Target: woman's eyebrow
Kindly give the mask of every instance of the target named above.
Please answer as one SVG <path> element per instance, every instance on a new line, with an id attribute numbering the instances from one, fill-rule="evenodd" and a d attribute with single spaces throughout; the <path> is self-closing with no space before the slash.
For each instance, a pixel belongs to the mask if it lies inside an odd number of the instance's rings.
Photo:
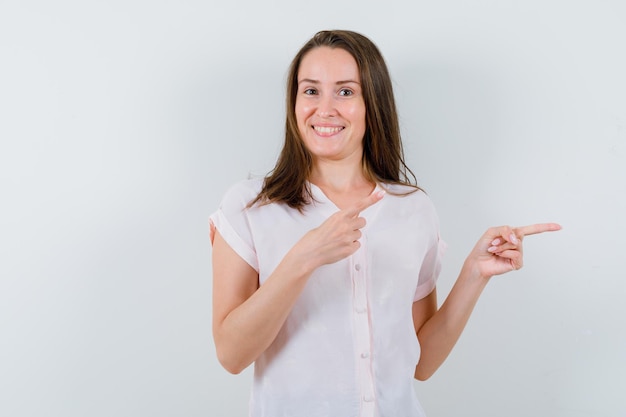
<path id="1" fill-rule="evenodd" d="M 320 81 L 306 78 L 301 80 L 300 81 L 299 79 L 298 84 L 305 83 L 316 84 L 320 84 Z M 355 80 L 350 79 L 348 80 L 342 80 L 338 81 L 335 83 L 336 85 L 352 83 L 361 85 L 360 84 L 359 82 Z"/>

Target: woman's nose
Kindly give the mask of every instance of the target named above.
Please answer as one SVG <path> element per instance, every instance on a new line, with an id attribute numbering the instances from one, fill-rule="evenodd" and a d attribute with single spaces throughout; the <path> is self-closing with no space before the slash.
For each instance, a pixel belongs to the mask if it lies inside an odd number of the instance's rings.
<path id="1" fill-rule="evenodd" d="M 330 117 L 335 116 L 337 111 L 336 109 L 336 105 L 335 101 L 332 96 L 326 95 L 321 97 L 318 103 L 317 114 L 321 117 Z"/>

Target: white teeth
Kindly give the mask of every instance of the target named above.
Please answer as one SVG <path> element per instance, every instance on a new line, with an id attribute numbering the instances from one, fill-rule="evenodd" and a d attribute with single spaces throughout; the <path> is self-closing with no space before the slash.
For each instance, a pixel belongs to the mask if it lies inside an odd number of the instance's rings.
<path id="1" fill-rule="evenodd" d="M 328 127 L 314 126 L 314 128 L 318 133 L 323 134 L 333 134 L 338 132 L 344 128 L 342 127 Z"/>

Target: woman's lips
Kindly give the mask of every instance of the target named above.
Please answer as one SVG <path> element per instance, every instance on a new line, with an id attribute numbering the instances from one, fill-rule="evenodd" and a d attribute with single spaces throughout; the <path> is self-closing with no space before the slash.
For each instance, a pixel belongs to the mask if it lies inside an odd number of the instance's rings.
<path id="1" fill-rule="evenodd" d="M 342 126 L 313 126 L 313 128 L 318 135 L 323 136 L 331 136 L 339 132 L 345 128 Z"/>

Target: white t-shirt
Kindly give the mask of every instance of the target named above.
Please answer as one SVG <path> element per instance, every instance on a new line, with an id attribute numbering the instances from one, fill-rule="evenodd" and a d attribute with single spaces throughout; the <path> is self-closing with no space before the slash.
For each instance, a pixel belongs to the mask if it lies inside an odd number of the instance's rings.
<path id="1" fill-rule="evenodd" d="M 250 410 L 250 417 L 422 417 L 424 413 L 416 397 L 413 384 L 415 367 L 419 358 L 420 350 L 412 319 L 412 303 L 428 295 L 434 289 L 439 272 L 444 244 L 439 238 L 438 218 L 430 199 L 421 190 L 404 196 L 386 194 L 383 199 L 360 213 L 366 220 L 360 249 L 348 258 L 319 268 L 312 274 L 289 316 L 271 346 L 256 360 Z M 238 182 L 225 195 L 218 210 L 209 218 L 226 242 L 257 271 L 261 286 L 286 254 L 305 233 L 318 226 L 338 209 L 319 188 L 311 184 L 314 201 L 302 213 L 283 204 L 261 205 L 246 209 L 247 204 L 256 197 L 262 186 L 262 178 Z M 411 189 L 402 186 L 386 185 L 388 191 L 402 193 Z"/>

